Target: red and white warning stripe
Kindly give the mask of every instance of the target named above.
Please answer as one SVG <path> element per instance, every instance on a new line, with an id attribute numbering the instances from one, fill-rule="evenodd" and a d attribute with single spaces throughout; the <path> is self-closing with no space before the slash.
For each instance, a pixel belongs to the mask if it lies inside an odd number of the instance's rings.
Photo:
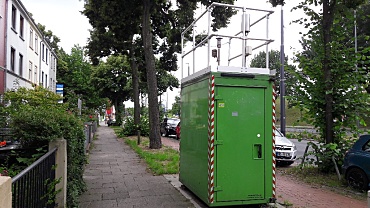
<path id="1" fill-rule="evenodd" d="M 215 95 L 214 97 L 215 84 L 214 79 L 215 81 L 215 76 L 211 74 L 209 81 L 209 100 L 208 121 L 208 200 L 211 205 L 214 201 L 214 115 Z"/>
<path id="2" fill-rule="evenodd" d="M 273 159 L 272 163 L 273 163 L 272 171 L 273 177 L 273 185 L 272 189 L 273 193 L 272 196 L 275 200 L 276 198 L 276 158 L 275 139 L 276 121 L 276 92 L 275 85 L 273 85 L 273 91 L 272 96 L 273 94 L 272 103 L 273 101 L 272 110 L 272 147 L 273 151 L 272 153 Z"/>

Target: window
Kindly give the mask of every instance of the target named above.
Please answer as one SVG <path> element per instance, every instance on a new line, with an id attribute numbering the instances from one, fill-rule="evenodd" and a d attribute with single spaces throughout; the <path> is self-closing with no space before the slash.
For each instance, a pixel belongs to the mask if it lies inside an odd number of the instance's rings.
<path id="1" fill-rule="evenodd" d="M 41 77 L 41 84 L 44 88 L 44 72 L 42 72 Z"/>
<path id="2" fill-rule="evenodd" d="M 48 48 L 46 48 L 46 64 L 48 64 Z"/>
<path id="3" fill-rule="evenodd" d="M 24 34 L 24 19 L 21 15 L 20 18 L 20 28 L 19 33 L 20 31 L 20 37 L 23 38 Z"/>
<path id="4" fill-rule="evenodd" d="M 35 35 L 35 53 L 39 54 L 38 53 L 38 37 L 39 36 Z"/>
<path id="5" fill-rule="evenodd" d="M 33 31 L 34 30 L 30 29 L 30 33 L 29 46 L 32 50 L 33 48 L 33 39 L 34 39 L 33 35 Z"/>
<path id="6" fill-rule="evenodd" d="M 50 57 L 51 67 L 49 68 L 54 69 L 54 59 L 52 54 Z"/>
<path id="7" fill-rule="evenodd" d="M 45 88 L 48 88 L 48 77 L 46 73 L 45 78 Z"/>
<path id="8" fill-rule="evenodd" d="M 19 54 L 19 74 L 22 78 L 23 74 L 23 55 L 21 54 Z"/>
<path id="9" fill-rule="evenodd" d="M 16 17 L 17 11 L 15 7 L 14 6 L 13 4 L 12 7 L 12 27 L 15 31 L 16 25 Z"/>
<path id="10" fill-rule="evenodd" d="M 370 139 L 363 147 L 362 149 L 367 152 L 370 152 Z"/>
<path id="11" fill-rule="evenodd" d="M 11 48 L 11 55 L 10 59 L 11 57 L 10 63 L 10 67 L 11 71 L 13 71 L 14 73 L 15 69 L 15 49 L 13 48 Z"/>
<path id="12" fill-rule="evenodd" d="M 38 68 L 35 64 L 34 69 L 35 69 L 34 72 L 34 83 L 37 83 L 37 72 Z"/>
<path id="13" fill-rule="evenodd" d="M 32 72 L 33 64 L 30 60 L 29 65 L 29 73 L 28 77 L 29 81 L 33 81 L 31 80 L 32 78 Z"/>
<path id="14" fill-rule="evenodd" d="M 41 50 L 42 55 L 42 59 L 44 62 L 44 54 L 45 46 L 46 45 L 42 44 L 42 52 Z"/>

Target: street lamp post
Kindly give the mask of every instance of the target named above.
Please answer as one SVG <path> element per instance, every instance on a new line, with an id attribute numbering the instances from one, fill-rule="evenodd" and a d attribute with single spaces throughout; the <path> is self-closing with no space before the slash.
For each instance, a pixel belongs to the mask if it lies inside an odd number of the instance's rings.
<path id="1" fill-rule="evenodd" d="M 357 56 L 357 23 L 356 18 L 357 18 L 356 14 L 357 16 L 356 10 L 354 10 L 354 30 L 355 46 L 355 56 Z M 360 119 L 356 118 L 356 124 L 359 129 L 360 124 L 359 121 L 359 120 Z M 356 81 L 356 90 L 358 93 L 359 88 L 357 79 Z M 356 74 L 358 73 L 358 69 L 357 60 L 356 63 Z M 358 117 L 358 113 L 356 109 L 357 118 Z"/>
<path id="2" fill-rule="evenodd" d="M 284 63 L 285 59 L 284 50 L 284 32 L 283 13 L 283 5 L 281 5 L 281 40 L 280 59 L 281 64 L 280 71 L 280 128 L 281 132 L 285 135 L 286 131 L 286 126 L 285 107 L 285 84 Z"/>

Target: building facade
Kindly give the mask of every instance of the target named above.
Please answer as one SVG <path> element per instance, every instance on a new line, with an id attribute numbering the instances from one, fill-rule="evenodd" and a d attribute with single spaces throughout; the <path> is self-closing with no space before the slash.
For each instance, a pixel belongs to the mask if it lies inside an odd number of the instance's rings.
<path id="1" fill-rule="evenodd" d="M 42 86 L 54 92 L 56 91 L 56 86 L 57 57 L 56 55 L 30 15 L 20 0 L 1 0 L 0 11 L 0 97 L 8 90 L 15 90 L 20 87 L 31 88 L 35 86 Z"/>

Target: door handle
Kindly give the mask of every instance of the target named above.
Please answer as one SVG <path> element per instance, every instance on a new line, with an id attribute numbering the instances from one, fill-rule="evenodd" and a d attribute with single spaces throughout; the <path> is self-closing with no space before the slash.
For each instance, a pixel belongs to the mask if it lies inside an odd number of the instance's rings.
<path id="1" fill-rule="evenodd" d="M 262 157 L 262 145 L 260 144 L 254 144 L 253 153 L 253 157 L 256 159 L 261 159 Z"/>

